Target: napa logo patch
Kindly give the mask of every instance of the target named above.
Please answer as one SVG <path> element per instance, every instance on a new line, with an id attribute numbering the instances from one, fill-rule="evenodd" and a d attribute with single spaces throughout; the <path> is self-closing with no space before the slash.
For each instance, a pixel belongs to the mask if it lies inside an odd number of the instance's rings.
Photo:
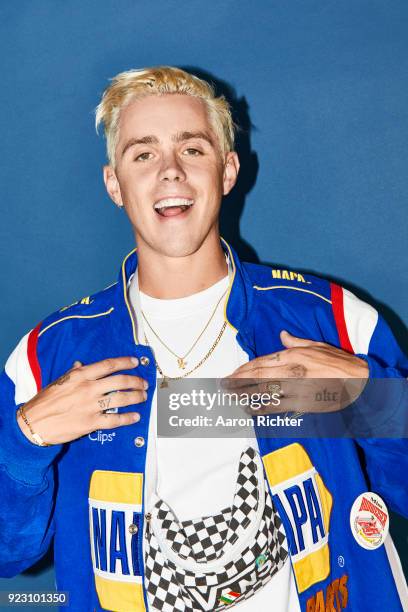
<path id="1" fill-rule="evenodd" d="M 311 282 L 306 280 L 303 275 L 297 272 L 289 270 L 276 269 L 272 269 L 272 276 L 274 279 L 278 279 L 291 281 L 295 281 L 306 284 L 311 284 Z"/>
<path id="2" fill-rule="evenodd" d="M 270 453 L 263 457 L 266 472 L 273 496 L 275 506 L 284 524 L 299 592 L 303 592 L 312 585 L 326 578 L 330 572 L 330 559 L 328 542 L 332 497 L 312 463 L 305 449 L 298 443 L 294 443 Z"/>
<path id="3" fill-rule="evenodd" d="M 59 312 L 63 312 L 76 305 L 89 305 L 91 304 L 95 301 L 89 297 L 91 296 L 86 296 L 81 299 L 76 301 L 69 305 L 65 306 L 59 310 Z"/>
<path id="4" fill-rule="evenodd" d="M 90 545 L 96 588 L 101 606 L 108 610 L 145 610 L 138 548 L 140 544 L 143 480 L 143 474 L 111 471 L 95 470 L 91 477 L 89 493 L 89 509 Z"/>

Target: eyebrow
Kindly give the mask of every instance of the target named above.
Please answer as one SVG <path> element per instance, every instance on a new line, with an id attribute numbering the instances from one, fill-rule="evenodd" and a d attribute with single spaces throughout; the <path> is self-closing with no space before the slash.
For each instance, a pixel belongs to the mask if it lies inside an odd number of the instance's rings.
<path id="1" fill-rule="evenodd" d="M 193 139 L 201 139 L 206 141 L 212 146 L 214 146 L 213 140 L 207 132 L 203 131 L 189 132 L 191 131 L 183 131 L 175 134 L 172 138 L 173 141 L 177 143 L 184 142 Z M 121 157 L 124 156 L 128 149 L 136 145 L 145 144 L 158 144 L 159 140 L 156 136 L 149 135 L 139 138 L 132 138 L 127 141 L 122 151 Z"/>
<path id="2" fill-rule="evenodd" d="M 158 144 L 159 141 L 158 141 L 157 137 L 150 135 L 151 136 L 146 136 L 139 138 L 132 138 L 127 141 L 122 151 L 121 157 L 122 156 L 123 157 L 128 149 L 136 145 L 141 144 Z"/>
<path id="3" fill-rule="evenodd" d="M 201 139 L 207 141 L 213 147 L 213 141 L 211 137 L 207 132 L 203 131 L 189 132 L 191 131 L 184 131 L 176 134 L 172 139 L 176 142 L 183 142 L 192 139 Z"/>

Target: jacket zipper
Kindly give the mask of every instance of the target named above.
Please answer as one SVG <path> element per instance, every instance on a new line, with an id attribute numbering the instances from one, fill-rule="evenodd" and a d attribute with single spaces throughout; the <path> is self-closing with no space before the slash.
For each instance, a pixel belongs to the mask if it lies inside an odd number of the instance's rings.
<path id="1" fill-rule="evenodd" d="M 146 527 L 145 534 L 145 538 L 148 538 L 148 535 L 150 535 L 151 521 L 152 516 L 150 512 L 149 512 L 145 514 Z"/>

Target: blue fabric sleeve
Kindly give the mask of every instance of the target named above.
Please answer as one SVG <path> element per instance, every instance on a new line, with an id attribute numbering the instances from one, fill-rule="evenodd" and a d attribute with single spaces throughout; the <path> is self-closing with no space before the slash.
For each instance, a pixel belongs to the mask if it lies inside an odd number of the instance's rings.
<path id="1" fill-rule="evenodd" d="M 372 491 L 378 493 L 392 510 L 408 517 L 408 441 L 406 433 L 395 439 L 388 438 L 374 437 L 355 440 L 364 453 L 365 466 Z M 393 427 L 401 427 L 403 433 L 407 421 L 408 405 L 407 381 L 408 369 L 408 360 L 398 345 L 391 331 L 385 321 L 380 317 L 371 339 L 367 355 L 358 355 L 367 361 L 369 368 L 369 386 L 371 380 L 389 378 L 396 378 L 400 379 L 394 387 L 399 392 L 387 394 L 390 405 L 386 405 L 384 412 L 386 418 L 395 420 Z M 375 405 L 381 408 L 381 397 L 376 400 Z"/>
<path id="2" fill-rule="evenodd" d="M 0 377 L 0 489 L 1 493 L 0 516 L 0 577 L 11 577 L 31 566 L 47 552 L 53 533 L 53 511 L 55 495 L 54 474 L 54 461 L 63 445 L 40 447 L 29 441 L 19 428 L 16 419 L 16 405 L 14 399 L 14 384 L 4 371 Z"/>

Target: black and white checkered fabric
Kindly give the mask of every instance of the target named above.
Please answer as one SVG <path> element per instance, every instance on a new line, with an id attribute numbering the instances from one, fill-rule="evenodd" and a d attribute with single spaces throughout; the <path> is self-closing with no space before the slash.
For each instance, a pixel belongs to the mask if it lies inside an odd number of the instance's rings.
<path id="1" fill-rule="evenodd" d="M 285 535 L 281 521 L 273 505 L 263 471 L 255 460 L 256 451 L 249 446 L 241 455 L 235 493 L 232 505 L 214 516 L 179 522 L 164 501 L 160 500 L 155 504 L 152 521 L 146 532 L 147 540 L 145 566 L 146 586 L 150 605 L 153 610 L 189 612 L 208 610 L 214 611 L 223 610 L 251 596 L 266 584 L 283 565 L 288 557 Z M 185 561 L 200 564 L 199 571 L 189 571 L 167 558 L 156 536 L 158 532 L 177 557 Z M 242 550 L 242 545 L 254 527 L 260 503 L 263 507 L 261 519 L 257 531 Z M 227 548 L 229 560 L 215 571 L 208 571 L 207 564 L 221 559 Z M 266 483 L 264 497 L 260 499 L 260 478 Z M 241 550 L 234 557 L 233 548 Z"/>

